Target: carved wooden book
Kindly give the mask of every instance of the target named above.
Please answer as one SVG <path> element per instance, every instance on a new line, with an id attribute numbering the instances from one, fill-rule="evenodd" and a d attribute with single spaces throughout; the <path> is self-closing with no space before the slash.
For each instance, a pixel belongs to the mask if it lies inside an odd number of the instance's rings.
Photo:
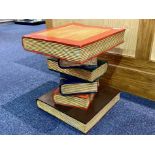
<path id="1" fill-rule="evenodd" d="M 71 23 L 73 24 L 69 24 L 62 26 L 58 27 L 44 30 L 39 32 L 33 33 L 26 35 L 24 35 L 22 40 L 23 42 L 23 46 L 26 50 L 58 58 L 82 64 L 93 58 L 94 58 L 103 53 L 107 51 L 124 42 L 124 35 L 125 29 L 115 28 L 92 26 L 84 25 L 76 23 Z"/>

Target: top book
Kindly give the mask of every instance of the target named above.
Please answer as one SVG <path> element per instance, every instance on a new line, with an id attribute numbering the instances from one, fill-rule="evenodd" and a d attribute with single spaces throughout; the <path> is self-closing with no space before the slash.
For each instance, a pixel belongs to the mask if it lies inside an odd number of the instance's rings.
<path id="1" fill-rule="evenodd" d="M 124 37 L 125 29 L 119 28 L 100 27 L 98 26 L 90 26 L 76 23 L 72 23 L 66 25 L 53 28 L 44 30 L 39 32 L 32 33 L 27 35 L 24 35 L 22 39 L 23 45 L 23 46 L 26 50 L 30 51 L 49 56 L 58 58 L 73 62 L 82 64 L 93 58 L 94 58 L 106 51 L 111 49 L 120 44 L 124 42 Z"/>

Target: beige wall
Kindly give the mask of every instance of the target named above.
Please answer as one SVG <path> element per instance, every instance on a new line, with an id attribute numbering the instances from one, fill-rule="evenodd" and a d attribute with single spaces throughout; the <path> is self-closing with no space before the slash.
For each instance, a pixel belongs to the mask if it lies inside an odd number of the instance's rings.
<path id="1" fill-rule="evenodd" d="M 151 56 L 151 60 L 155 61 L 155 32 L 154 35 L 154 40 L 152 48 Z"/>
<path id="2" fill-rule="evenodd" d="M 55 19 L 54 21 L 53 19 L 53 26 L 58 26 L 71 22 L 77 22 L 90 25 L 104 26 L 117 27 L 121 27 L 126 28 L 125 38 L 125 42 L 121 45 L 116 48 L 118 49 L 113 52 L 115 52 L 121 53 L 121 54 L 134 57 L 135 55 L 136 46 L 137 40 L 137 35 L 139 23 L 139 20 L 133 19 L 135 20 L 128 20 L 106 19 L 94 19 L 76 20 L 70 20 L 66 19 L 60 20 Z"/>

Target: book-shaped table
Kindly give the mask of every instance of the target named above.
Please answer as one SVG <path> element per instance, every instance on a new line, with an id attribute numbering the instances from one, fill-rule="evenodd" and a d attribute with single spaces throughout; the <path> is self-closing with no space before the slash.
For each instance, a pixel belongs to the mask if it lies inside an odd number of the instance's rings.
<path id="1" fill-rule="evenodd" d="M 97 59 L 97 56 L 102 54 L 120 44 L 124 42 L 124 37 L 125 29 L 119 28 L 114 28 L 84 25 L 76 23 L 66 25 L 37 32 L 26 35 L 23 36 L 22 40 L 23 46 L 26 50 L 47 56 L 48 56 L 47 64 L 49 69 L 57 72 L 61 73 L 62 78 L 68 78 L 66 79 L 62 79 L 58 91 L 52 90 L 44 95 L 37 99 L 37 103 L 38 107 L 52 115 L 60 119 L 70 125 L 85 133 L 86 133 L 108 112 L 119 100 L 119 91 L 115 89 L 105 85 L 104 87 L 99 86 L 99 78 L 107 71 L 108 63 L 101 60 Z"/>

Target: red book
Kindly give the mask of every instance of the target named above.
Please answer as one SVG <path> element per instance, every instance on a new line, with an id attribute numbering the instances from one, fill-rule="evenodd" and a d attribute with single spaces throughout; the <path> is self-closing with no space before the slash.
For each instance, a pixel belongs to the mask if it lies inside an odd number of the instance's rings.
<path id="1" fill-rule="evenodd" d="M 93 99 L 95 95 L 96 94 L 83 94 L 73 95 L 65 96 L 61 95 L 59 88 L 57 88 L 57 89 L 53 91 L 52 96 L 52 98 L 56 105 L 57 104 L 65 106 L 73 107 L 82 109 L 87 110 L 89 108 L 90 104 Z"/>
<path id="2" fill-rule="evenodd" d="M 82 64 L 90 60 L 107 51 L 124 42 L 124 35 L 125 29 L 119 28 L 100 27 L 98 26 L 91 26 L 75 23 L 71 23 L 73 24 L 69 24 L 62 26 L 44 30 L 39 32 L 33 33 L 26 35 L 24 35 L 22 39 L 23 43 L 23 46 L 26 50 L 49 56 L 58 58 L 73 62 Z"/>

